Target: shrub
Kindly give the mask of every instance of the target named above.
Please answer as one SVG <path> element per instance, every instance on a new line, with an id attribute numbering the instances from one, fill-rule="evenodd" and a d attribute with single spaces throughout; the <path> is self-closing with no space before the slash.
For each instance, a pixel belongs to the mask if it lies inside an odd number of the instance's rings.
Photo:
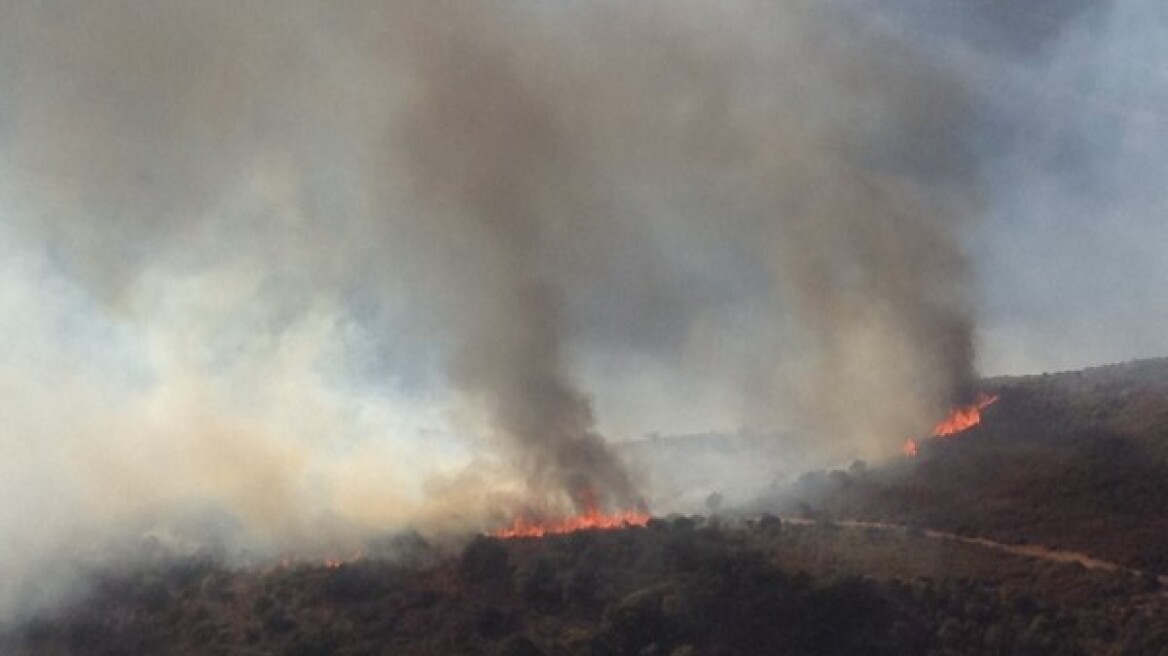
<path id="1" fill-rule="evenodd" d="M 524 600 L 542 612 L 554 612 L 561 607 L 563 599 L 563 594 L 557 577 L 555 568 L 550 561 L 545 558 L 538 558 L 530 569 L 524 572 L 519 578 L 519 591 Z"/>
<path id="2" fill-rule="evenodd" d="M 511 566 L 508 552 L 499 540 L 480 536 L 474 539 L 465 549 L 460 559 L 459 570 L 461 576 L 465 581 L 473 583 L 498 582 L 509 579 L 511 575 Z"/>
<path id="3" fill-rule="evenodd" d="M 544 656 L 544 652 L 537 647 L 530 639 L 521 634 L 515 634 L 502 643 L 498 651 L 498 656 Z"/>

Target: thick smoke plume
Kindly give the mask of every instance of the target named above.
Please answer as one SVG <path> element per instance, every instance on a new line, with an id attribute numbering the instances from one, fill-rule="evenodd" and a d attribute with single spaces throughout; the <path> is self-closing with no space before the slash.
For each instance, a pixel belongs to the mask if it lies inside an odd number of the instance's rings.
<path id="1" fill-rule="evenodd" d="M 5 250 L 3 383 L 9 420 L 3 436 L 6 498 L 27 498 L 0 516 L 0 535 L 22 535 L 3 562 L 34 564 L 68 536 L 127 524 L 175 535 L 175 517 L 215 509 L 243 542 L 272 550 L 309 543 L 324 520 L 358 528 L 411 524 L 480 525 L 485 512 L 524 503 L 565 507 L 593 490 L 611 507 L 636 505 L 652 492 L 601 436 L 704 425 L 788 436 L 771 454 L 810 451 L 829 458 L 888 455 L 965 393 L 972 377 L 971 302 L 961 231 L 977 210 L 964 138 L 965 100 L 960 88 L 892 33 L 870 28 L 844 9 L 815 2 L 482 2 L 442 0 L 376 2 L 64 1 L 0 5 L 0 142 Z"/>
<path id="2" fill-rule="evenodd" d="M 388 157 L 404 160 L 412 190 L 423 202 L 425 231 L 444 263 L 464 257 L 448 244 L 452 235 L 473 242 L 469 267 L 435 272 L 459 297 L 449 320 L 457 325 L 451 381 L 466 397 L 483 404 L 534 494 L 547 498 L 566 492 L 579 505 L 596 494 L 625 508 L 639 502 L 632 480 L 595 429 L 591 402 L 570 378 L 566 356 L 562 282 L 553 273 L 560 257 L 550 234 L 558 220 L 587 231 L 598 184 L 569 136 L 564 107 L 570 100 L 535 71 L 525 71 L 516 51 L 531 49 L 555 59 L 554 45 L 516 31 L 495 29 L 481 10 L 427 9 L 419 22 L 403 21 L 412 34 L 397 33 L 407 47 L 391 59 L 409 65 L 415 81 L 399 138 L 390 138 Z"/>
<path id="3" fill-rule="evenodd" d="M 428 243 L 445 250 L 450 235 L 470 235 L 477 253 L 446 253 L 444 260 L 466 259 L 475 264 L 443 280 L 465 293 L 452 320 L 463 325 L 453 378 L 463 390 L 485 400 L 498 429 L 512 442 L 537 490 L 599 486 L 628 504 L 632 488 L 592 431 L 591 408 L 566 374 L 566 338 L 599 315 L 659 360 L 686 362 L 695 351 L 712 351 L 715 361 L 684 375 L 735 379 L 743 401 L 735 411 L 737 425 L 766 429 L 780 425 L 813 441 L 819 454 L 880 456 L 896 435 L 913 434 L 952 403 L 967 401 L 973 358 L 968 268 L 959 244 L 963 226 L 976 211 L 967 185 L 972 165 L 959 130 L 965 117 L 961 91 L 899 44 L 863 35 L 860 25 L 797 2 L 777 8 L 744 2 L 716 11 L 694 5 L 678 14 L 657 8 L 566 7 L 553 23 L 500 21 L 477 11 L 432 9 L 400 22 L 414 35 L 394 60 L 412 62 L 404 139 L 391 142 L 391 158 L 403 158 L 413 190 L 425 200 Z M 751 372 L 727 371 L 724 329 L 698 335 L 700 321 L 734 321 L 722 304 L 769 305 L 772 334 L 744 347 L 765 363 Z M 687 252 L 715 251 L 703 270 L 660 254 L 656 241 Z M 620 241 L 636 230 L 645 234 L 640 248 L 621 255 Z M 687 283 L 704 275 L 723 289 L 689 289 Z M 766 295 L 743 293 L 756 283 L 770 287 Z M 624 269 L 620 279 L 603 279 L 614 268 Z"/>

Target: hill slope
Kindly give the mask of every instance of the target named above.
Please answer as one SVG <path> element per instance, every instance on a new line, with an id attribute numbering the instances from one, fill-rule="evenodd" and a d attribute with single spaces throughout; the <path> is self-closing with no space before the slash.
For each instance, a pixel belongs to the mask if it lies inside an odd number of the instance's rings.
<path id="1" fill-rule="evenodd" d="M 1168 599 L 1154 580 L 1006 556 L 972 545 L 945 543 L 912 532 L 842 527 L 829 524 L 779 525 L 776 519 L 725 529 L 684 518 L 639 529 L 511 541 L 477 538 L 459 555 L 424 550 L 409 565 L 374 559 L 330 567 L 305 565 L 264 571 L 227 571 L 203 561 L 103 575 L 92 598 L 65 613 L 10 632 L 3 653 L 110 656 L 126 654 L 211 654 L 299 656 L 450 655 L 550 656 L 839 655 L 995 654 L 999 655 L 1168 654 Z"/>
<path id="2" fill-rule="evenodd" d="M 1051 375 L 985 379 L 983 388 L 1000 395 L 1000 400 L 985 410 L 981 424 L 954 437 L 924 441 L 919 457 L 877 468 L 806 476 L 795 494 L 798 498 L 833 515 L 908 523 L 1017 543 L 1033 542 L 1085 552 L 1133 567 L 1168 573 L 1168 467 L 1168 359 L 1154 359 Z"/>
<path id="3" fill-rule="evenodd" d="M 802 524 L 777 520 L 722 522 L 680 517 L 636 529 L 508 541 L 475 537 L 462 552 L 433 548 L 416 536 L 396 543 L 393 559 L 365 559 L 336 566 L 308 565 L 232 571 L 209 559 L 178 558 L 93 574 L 93 593 L 71 607 L 22 625 L 0 626 L 0 653 L 18 655 L 241 654 L 247 656 L 497 655 L 504 656 L 816 654 L 1168 655 L 1168 593 L 1152 573 L 1168 570 L 1168 358 L 1051 375 L 987 379 L 981 387 L 1000 395 L 979 426 L 950 438 L 924 440 L 917 458 L 804 476 L 789 495 L 769 501 L 819 518 Z M 830 522 L 832 516 L 908 524 L 1017 544 L 1030 542 L 1087 553 L 1146 572 L 1092 570 L 1020 556 L 918 530 Z"/>

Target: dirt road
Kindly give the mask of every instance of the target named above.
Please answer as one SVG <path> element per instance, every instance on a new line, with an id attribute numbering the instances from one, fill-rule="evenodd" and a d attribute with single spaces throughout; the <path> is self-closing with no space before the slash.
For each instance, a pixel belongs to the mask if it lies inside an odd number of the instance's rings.
<path id="1" fill-rule="evenodd" d="M 970 537 L 942 531 L 923 529 L 923 534 L 929 538 L 977 545 L 1009 554 L 1061 563 L 1076 563 L 1088 569 L 1125 573 L 1133 575 L 1145 575 L 1143 571 L 1123 566 L 1116 563 L 1096 558 L 1084 553 L 1066 550 L 1054 549 L 1039 545 L 1017 545 L 1004 543 L 981 537 Z M 904 531 L 912 530 L 913 527 L 899 524 L 850 520 L 837 520 L 830 522 L 836 525 L 846 527 Z M 807 525 L 817 523 L 815 519 L 783 518 L 784 522 Z M 1158 575 L 1157 578 L 1161 585 L 1168 586 L 1168 575 Z"/>

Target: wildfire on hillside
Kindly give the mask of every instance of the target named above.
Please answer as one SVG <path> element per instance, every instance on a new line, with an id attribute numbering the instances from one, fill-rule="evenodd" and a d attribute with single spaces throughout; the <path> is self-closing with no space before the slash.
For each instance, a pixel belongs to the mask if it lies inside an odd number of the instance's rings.
<path id="1" fill-rule="evenodd" d="M 645 510 L 624 510 L 609 512 L 603 511 L 594 490 L 586 490 L 580 494 L 579 506 L 583 509 L 571 516 L 551 518 L 537 516 L 530 514 L 519 514 L 509 526 L 489 533 L 494 537 L 506 539 L 540 537 L 557 534 L 564 534 L 584 530 L 614 530 L 634 526 L 645 526 L 651 517 Z"/>
<path id="2" fill-rule="evenodd" d="M 996 402 L 1000 398 L 996 395 L 989 395 L 982 393 L 975 403 L 965 407 L 954 409 L 946 419 L 935 426 L 932 435 L 936 437 L 946 437 L 966 430 L 980 423 L 982 410 Z"/>
<path id="3" fill-rule="evenodd" d="M 950 437 L 967 430 L 980 423 L 982 410 L 996 402 L 1000 396 L 981 393 L 973 404 L 953 409 L 948 417 L 934 426 L 931 437 L 936 438 Z M 903 452 L 908 457 L 914 457 L 919 453 L 918 440 L 910 439 L 904 443 Z"/>
<path id="4" fill-rule="evenodd" d="M 324 562 L 325 567 L 329 569 L 337 569 L 346 564 L 358 562 L 364 558 L 364 550 L 359 550 L 347 558 L 327 558 Z"/>

